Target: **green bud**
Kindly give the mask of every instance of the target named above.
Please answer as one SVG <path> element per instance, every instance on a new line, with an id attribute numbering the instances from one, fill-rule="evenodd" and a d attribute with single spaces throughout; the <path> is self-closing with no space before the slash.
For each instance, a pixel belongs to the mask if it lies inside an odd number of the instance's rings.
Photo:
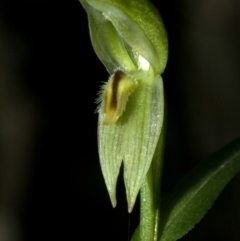
<path id="1" fill-rule="evenodd" d="M 129 213 L 133 208 L 137 195 L 151 164 L 153 158 L 163 125 L 164 107 L 164 95 L 162 79 L 159 75 L 164 71 L 167 60 L 167 39 L 165 30 L 161 19 L 157 11 L 149 1 L 145 0 L 80 0 L 88 15 L 91 40 L 96 53 L 111 75 L 108 82 L 103 86 L 100 98 L 98 132 L 98 140 L 100 163 L 107 188 L 113 206 L 116 207 L 116 185 L 122 161 L 124 165 L 124 177 Z"/>

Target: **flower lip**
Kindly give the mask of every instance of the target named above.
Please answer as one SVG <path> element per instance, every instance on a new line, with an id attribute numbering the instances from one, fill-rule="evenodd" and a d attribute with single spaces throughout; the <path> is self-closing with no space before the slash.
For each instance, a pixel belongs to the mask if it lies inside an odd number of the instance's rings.
<path id="1" fill-rule="evenodd" d="M 113 77 L 112 90 L 112 96 L 110 106 L 111 108 L 115 109 L 117 108 L 118 90 L 119 84 L 124 75 L 124 72 L 120 70 L 118 70 L 114 73 Z"/>
<path id="2" fill-rule="evenodd" d="M 115 123 L 122 114 L 124 112 L 128 99 L 131 94 L 135 89 L 137 85 L 137 83 L 124 73 L 122 70 L 119 69 L 115 71 L 115 72 L 110 78 L 104 88 L 102 101 L 103 100 L 102 106 L 104 114 L 103 124 L 108 125 Z"/>

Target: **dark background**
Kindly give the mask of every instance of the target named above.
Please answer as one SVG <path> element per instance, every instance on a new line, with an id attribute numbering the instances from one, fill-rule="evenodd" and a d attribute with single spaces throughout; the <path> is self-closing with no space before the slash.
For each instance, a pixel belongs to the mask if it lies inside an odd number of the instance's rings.
<path id="1" fill-rule="evenodd" d="M 104 240 L 127 241 L 138 223 L 138 202 L 131 216 L 127 211 L 122 175 L 120 174 L 117 197 L 118 204 L 116 209 L 112 210 L 101 172 L 98 159 L 96 133 L 97 120 L 95 100 L 101 82 L 108 80 L 108 75 L 104 67 L 96 56 L 90 43 L 86 13 L 77 0 L 0 0 L 0 239 L 4 241 L 53 240 L 63 239 L 68 240 Z M 168 123 L 163 180 L 163 195 L 169 191 L 180 177 L 202 160 L 235 138 L 240 136 L 240 2 L 236 0 L 214 0 L 158 1 L 154 1 L 163 19 L 169 36 L 169 62 L 163 75 L 168 109 Z M 200 223 L 181 240 L 185 241 L 220 240 L 238 241 L 240 236 L 240 204 L 240 177 L 238 174 L 221 194 L 213 207 Z"/>

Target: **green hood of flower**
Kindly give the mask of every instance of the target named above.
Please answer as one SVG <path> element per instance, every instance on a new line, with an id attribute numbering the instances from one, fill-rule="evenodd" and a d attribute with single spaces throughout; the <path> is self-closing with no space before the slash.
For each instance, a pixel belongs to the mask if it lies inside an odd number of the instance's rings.
<path id="1" fill-rule="evenodd" d="M 120 68 L 127 72 L 135 71 L 138 67 L 138 61 L 139 55 L 143 56 L 151 65 L 155 73 L 161 74 L 164 70 L 166 65 L 168 52 L 167 36 L 160 15 L 153 5 L 149 1 L 143 0 L 80 0 L 88 14 L 90 33 L 92 44 L 96 53 L 111 75 L 117 68 Z"/>

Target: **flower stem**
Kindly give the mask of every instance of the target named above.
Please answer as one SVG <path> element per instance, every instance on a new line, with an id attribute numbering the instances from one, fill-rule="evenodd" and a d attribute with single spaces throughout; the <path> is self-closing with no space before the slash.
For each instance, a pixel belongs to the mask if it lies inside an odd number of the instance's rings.
<path id="1" fill-rule="evenodd" d="M 163 154 L 164 146 L 166 121 L 164 119 L 164 122 L 159 140 L 156 149 L 153 159 L 152 163 L 141 187 L 140 192 L 140 222 L 139 226 L 135 232 L 132 241 L 159 241 L 159 232 L 160 210 L 160 202 L 161 180 L 162 172 Z"/>

